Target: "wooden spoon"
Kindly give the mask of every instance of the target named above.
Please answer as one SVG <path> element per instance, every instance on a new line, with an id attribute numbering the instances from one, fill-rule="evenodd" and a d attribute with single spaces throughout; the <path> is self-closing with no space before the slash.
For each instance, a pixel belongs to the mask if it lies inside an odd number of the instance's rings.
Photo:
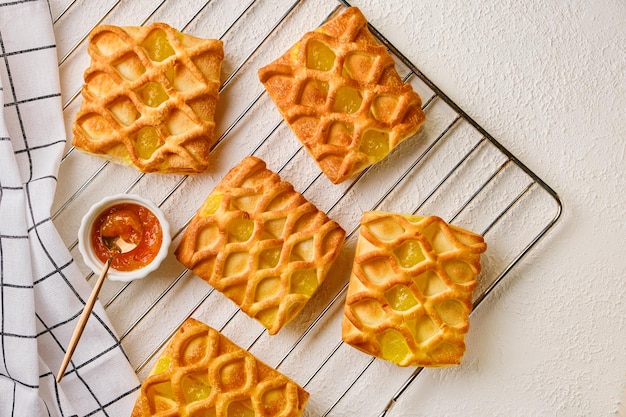
<path id="1" fill-rule="evenodd" d="M 125 241 L 121 236 L 107 237 L 101 237 L 102 243 L 106 246 L 109 251 L 109 256 L 102 270 L 80 317 L 71 339 L 59 371 L 56 378 L 56 382 L 60 382 L 63 376 L 73 354 L 85 327 L 88 319 L 92 311 L 105 278 L 113 260 L 117 255 L 129 252 L 136 248 L 138 244 Z"/>

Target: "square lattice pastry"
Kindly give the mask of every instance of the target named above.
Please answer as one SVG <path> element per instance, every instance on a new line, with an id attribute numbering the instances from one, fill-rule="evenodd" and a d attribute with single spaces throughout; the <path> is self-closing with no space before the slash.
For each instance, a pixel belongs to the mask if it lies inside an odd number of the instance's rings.
<path id="1" fill-rule="evenodd" d="M 194 319 L 188 319 L 182 325 L 159 357 L 149 375 L 143 382 L 132 413 L 130 417 L 169 416 L 206 417 L 211 416 L 247 417 L 262 416 L 285 416 L 296 417 L 301 416 L 309 396 L 307 392 L 292 380 L 260 361 L 250 353 L 235 344 L 216 330 Z"/>
<path id="2" fill-rule="evenodd" d="M 92 62 L 84 74 L 85 83 L 82 89 L 82 104 L 73 124 L 73 145 L 79 149 L 121 164 L 133 166 L 143 172 L 178 173 L 185 174 L 200 173 L 207 169 L 210 150 L 215 141 L 214 132 L 215 126 L 214 117 L 218 99 L 221 65 L 224 55 L 222 41 L 197 38 L 180 32 L 163 23 L 155 23 L 146 27 L 120 27 L 105 25 L 96 27 L 90 34 L 88 50 Z"/>
<path id="3" fill-rule="evenodd" d="M 358 8 L 351 7 L 312 32 L 308 33 L 282 56 L 275 61 L 259 70 L 259 77 L 283 117 L 332 183 L 340 183 L 344 181 L 387 156 L 400 142 L 416 133 L 425 120 L 420 98 L 411 85 L 402 81 L 395 68 L 394 60 L 385 48 L 378 43 L 367 27 L 367 21 Z"/>
<path id="4" fill-rule="evenodd" d="M 345 342 L 371 355 L 405 366 L 445 366 L 459 364 L 465 351 L 465 336 L 469 329 L 469 314 L 472 308 L 472 296 L 477 284 L 477 275 L 481 269 L 480 256 L 487 248 L 482 236 L 449 224 L 435 216 L 424 217 L 383 212 L 365 212 L 362 218 L 352 274 L 350 279 L 342 326 L 342 337 Z"/>
<path id="5" fill-rule="evenodd" d="M 236 303 L 244 313 L 258 320 L 271 334 L 275 334 L 299 312 L 324 280 L 331 265 L 336 260 L 345 238 L 345 231 L 334 221 L 308 201 L 287 182 L 281 180 L 277 174 L 268 169 L 263 161 L 255 157 L 247 157 L 230 171 L 207 198 L 190 223 L 175 253 L 180 262 Z"/>

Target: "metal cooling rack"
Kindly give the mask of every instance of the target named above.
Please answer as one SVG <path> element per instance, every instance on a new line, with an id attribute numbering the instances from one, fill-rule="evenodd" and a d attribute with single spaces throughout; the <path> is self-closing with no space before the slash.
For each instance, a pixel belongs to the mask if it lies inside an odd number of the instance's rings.
<path id="1" fill-rule="evenodd" d="M 282 120 L 256 77 L 257 69 L 275 59 L 305 33 L 348 5 L 345 1 L 328 0 L 269 1 L 198 0 L 181 3 L 170 0 L 105 1 L 92 4 L 52 0 L 50 4 L 57 35 L 59 62 L 68 139 L 73 116 L 79 108 L 82 73 L 87 66 L 86 39 L 90 30 L 98 24 L 142 25 L 161 20 L 194 36 L 224 39 L 226 52 L 220 98 L 221 113 L 216 116 L 219 139 L 212 151 L 212 166 L 209 172 L 196 177 L 147 175 L 76 152 L 69 144 L 59 172 L 60 183 L 52 215 L 56 225 L 87 279 L 92 278 L 76 249 L 78 224 L 87 207 L 109 194 L 121 192 L 140 194 L 156 202 L 164 210 L 174 231 L 173 248 L 199 205 L 226 172 L 246 155 L 260 156 L 275 171 L 345 228 L 348 233 L 345 249 L 322 287 L 300 315 L 278 335 L 269 337 L 263 328 L 236 309 L 233 304 L 171 258 L 154 277 L 128 284 L 106 282 L 100 297 L 140 378 L 145 377 L 153 360 L 186 317 L 193 316 L 216 328 L 267 363 L 293 378 L 312 394 L 305 415 L 386 415 L 421 373 L 423 368 L 400 368 L 356 351 L 341 342 L 340 323 L 361 212 L 374 209 L 439 215 L 450 222 L 483 234 L 489 245 L 474 302 L 476 308 L 550 230 L 561 216 L 561 202 L 555 192 L 466 114 L 374 28 L 370 28 L 396 59 L 397 70 L 422 97 L 428 121 L 416 136 L 403 142 L 389 157 L 346 184 L 336 186 L 327 181 Z"/>

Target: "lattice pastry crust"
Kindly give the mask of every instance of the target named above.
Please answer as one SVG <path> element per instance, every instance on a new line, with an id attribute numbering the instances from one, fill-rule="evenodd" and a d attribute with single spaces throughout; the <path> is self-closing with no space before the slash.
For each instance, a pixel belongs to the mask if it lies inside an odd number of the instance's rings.
<path id="1" fill-rule="evenodd" d="M 465 351 L 465 336 L 469 329 L 469 314 L 472 308 L 472 295 L 477 283 L 476 278 L 480 270 L 480 256 L 487 248 L 482 236 L 452 225 L 435 216 L 424 217 L 382 212 L 365 212 L 362 218 L 352 274 L 350 279 L 342 326 L 342 337 L 345 342 L 371 355 L 388 360 L 402 366 L 445 366 L 459 364 Z"/>
<path id="2" fill-rule="evenodd" d="M 105 25 L 96 27 L 90 34 L 88 50 L 92 62 L 84 74 L 85 83 L 82 89 L 83 102 L 73 124 L 73 145 L 79 149 L 124 165 L 133 166 L 143 172 L 175 173 L 188 174 L 204 172 L 208 167 L 209 152 L 215 141 L 214 132 L 215 126 L 214 117 L 218 99 L 221 65 L 224 55 L 222 41 L 197 38 L 180 32 L 163 23 L 155 23 L 146 27 L 120 27 Z"/>
<path id="3" fill-rule="evenodd" d="M 275 334 L 299 312 L 321 284 L 339 253 L 345 238 L 345 232 L 339 225 L 293 189 L 293 186 L 268 169 L 263 161 L 254 157 L 247 157 L 230 171 L 208 197 L 189 225 L 175 253 L 179 261 L 237 304 L 243 312 L 256 319 L 268 329 L 269 334 Z"/>
<path id="4" fill-rule="evenodd" d="M 292 380 L 265 364 L 248 352 L 235 344 L 216 330 L 194 319 L 188 319 L 180 327 L 167 347 L 163 351 L 149 375 L 143 382 L 132 413 L 131 417 L 161 416 L 196 417 L 260 417 L 271 416 L 294 417 L 301 416 L 309 396 L 307 392 Z"/>
<path id="5" fill-rule="evenodd" d="M 340 183 L 382 159 L 402 141 L 416 133 L 425 120 L 420 98 L 410 84 L 403 83 L 395 68 L 394 60 L 384 47 L 377 42 L 367 27 L 367 21 L 358 8 L 351 7 L 319 28 L 307 34 L 281 57 L 259 70 L 259 77 L 284 118 L 329 179 L 334 183 Z"/>

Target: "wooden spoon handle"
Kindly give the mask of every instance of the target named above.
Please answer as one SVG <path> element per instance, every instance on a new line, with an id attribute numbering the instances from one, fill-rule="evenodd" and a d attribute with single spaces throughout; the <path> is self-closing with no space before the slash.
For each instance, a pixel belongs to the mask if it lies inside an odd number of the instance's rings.
<path id="1" fill-rule="evenodd" d="M 72 336 L 59 371 L 56 378 L 56 382 L 60 382 L 63 376 L 83 332 L 96 301 L 99 293 L 111 264 L 113 259 L 111 256 L 105 264 L 105 265 L 99 276 L 95 285 L 80 317 Z"/>

